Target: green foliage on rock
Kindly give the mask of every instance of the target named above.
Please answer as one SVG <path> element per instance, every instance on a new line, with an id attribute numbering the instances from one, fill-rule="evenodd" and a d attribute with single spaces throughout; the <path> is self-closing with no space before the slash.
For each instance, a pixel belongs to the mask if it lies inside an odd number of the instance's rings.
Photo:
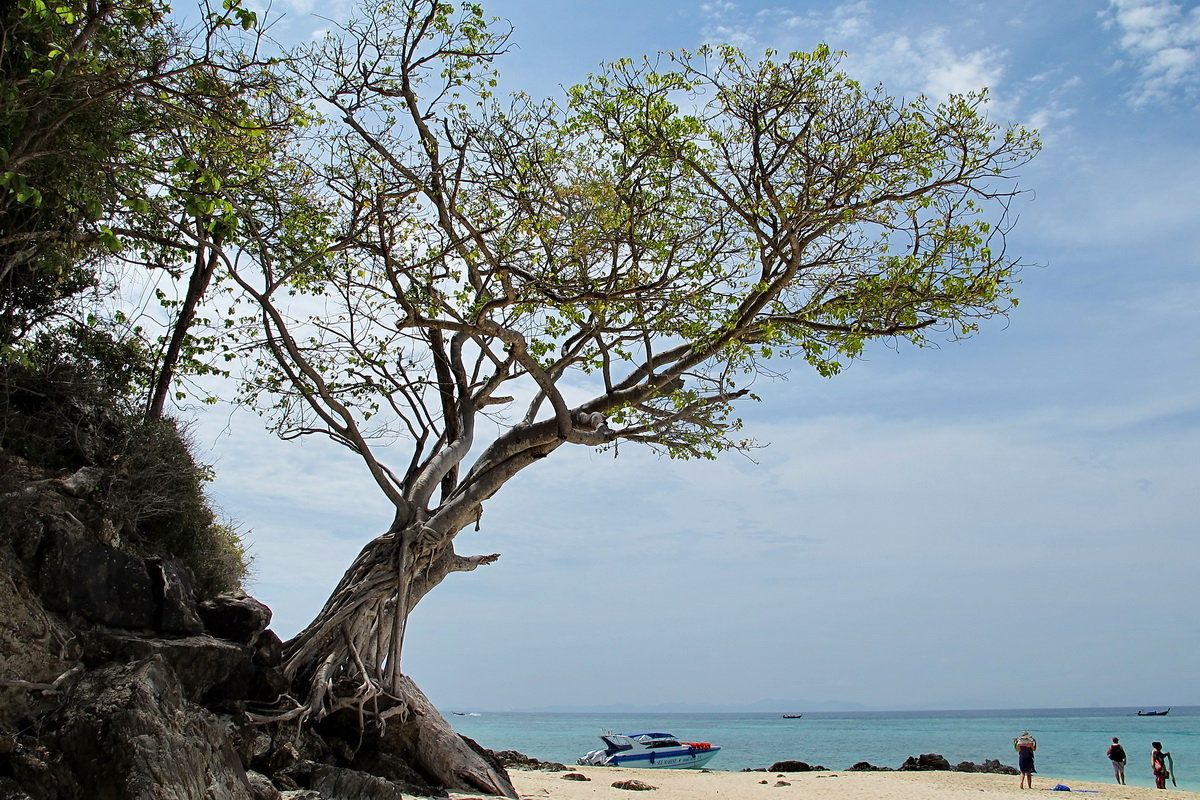
<path id="1" fill-rule="evenodd" d="M 0 455 L 18 458 L 63 477 L 83 467 L 99 468 L 101 476 L 93 501 L 95 513 L 86 523 L 98 529 L 104 528 L 125 546 L 143 554 L 174 558 L 192 569 L 200 593 L 206 596 L 238 587 L 247 573 L 249 558 L 234 528 L 217 517 L 204 491 L 212 471 L 193 456 L 186 432 L 170 420 L 146 420 L 132 400 L 138 363 L 144 368 L 144 355 L 100 336 L 90 339 L 45 335 L 25 351 L 25 360 L 0 365 Z"/>

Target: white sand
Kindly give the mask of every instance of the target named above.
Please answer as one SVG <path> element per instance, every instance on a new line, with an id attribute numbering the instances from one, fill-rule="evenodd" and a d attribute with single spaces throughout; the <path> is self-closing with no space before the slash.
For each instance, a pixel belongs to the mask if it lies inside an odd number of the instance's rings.
<path id="1" fill-rule="evenodd" d="M 639 769 L 596 767 L 571 767 L 571 771 L 587 775 L 589 782 L 565 780 L 562 773 L 516 770 L 508 770 L 519 795 L 526 800 L 799 800 L 945 800 L 964 798 L 979 800 L 1004 797 L 1057 798 L 1072 796 L 1065 792 L 1045 792 L 1060 783 L 1077 790 L 1096 790 L 1095 794 L 1078 793 L 1076 797 L 1108 800 L 1200 800 L 1200 793 L 1170 789 L 1163 791 L 1150 788 L 1086 782 L 1035 775 L 1033 791 L 1019 789 L 1017 776 L 943 772 L 836 772 L 782 773 Z M 640 792 L 613 788 L 613 781 L 635 779 L 656 787 L 655 791 Z"/>

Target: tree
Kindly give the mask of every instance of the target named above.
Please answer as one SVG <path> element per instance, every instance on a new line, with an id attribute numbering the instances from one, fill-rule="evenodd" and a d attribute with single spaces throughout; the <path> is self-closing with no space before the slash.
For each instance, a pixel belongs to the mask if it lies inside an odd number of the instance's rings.
<path id="1" fill-rule="evenodd" d="M 285 645 L 286 671 L 300 695 L 289 716 L 318 718 L 343 707 L 406 721 L 415 755 L 448 786 L 510 793 L 513 789 L 462 746 L 401 671 L 405 621 L 421 599 L 453 572 L 474 570 L 499 556 L 457 554 L 454 536 L 480 519 L 485 502 L 517 474 L 566 445 L 605 448 L 632 441 L 678 458 L 710 457 L 744 446 L 734 409 L 756 377 L 799 359 L 832 376 L 874 339 L 926 344 L 935 337 L 971 335 L 982 320 L 1007 312 L 1018 262 L 1003 247 L 1015 173 L 1039 148 L 1033 132 L 988 122 L 983 93 L 903 102 L 838 73 L 838 55 L 828 49 L 753 60 L 727 46 L 611 64 L 570 92 L 563 107 L 517 95 L 505 108 L 492 100 L 491 61 L 508 46 L 475 6 L 408 0 L 369 5 L 365 16 L 304 55 L 300 74 L 329 114 L 297 174 L 312 182 L 309 203 L 258 216 L 242 250 L 227 257 L 236 281 L 259 308 L 260 361 L 246 384 L 248 397 L 269 409 L 281 436 L 326 435 L 357 453 L 396 512 L 388 530 L 366 544 L 314 621 Z M 379 444 L 404 445 L 406 462 L 386 464 Z M 477 437 L 484 419 L 499 432 L 488 442 Z"/>
<path id="2" fill-rule="evenodd" d="M 295 125 L 296 109 L 283 99 L 271 60 L 256 55 L 255 14 L 228 0 L 215 12 L 204 3 L 190 28 L 169 19 L 169 6 L 160 0 L 60 0 L 17 0 L 0 11 L 0 251 L 0 363 L 19 359 L 37 335 L 54 330 L 61 341 L 73 339 L 85 350 L 103 338 L 134 353 L 148 418 L 159 418 L 177 375 L 212 370 L 203 358 L 216 341 L 196 339 L 193 329 L 198 309 L 219 264 L 215 254 L 236 233 L 237 219 L 228 197 L 262 183 L 279 137 Z M 165 313 L 144 329 L 131 323 L 138 309 L 110 310 L 121 303 L 84 295 L 94 288 L 109 289 L 131 276 L 148 285 L 187 279 L 179 301 L 159 290 Z M 120 290 L 133 295 L 127 280 Z M 167 329 L 158 342 L 154 331 Z"/>

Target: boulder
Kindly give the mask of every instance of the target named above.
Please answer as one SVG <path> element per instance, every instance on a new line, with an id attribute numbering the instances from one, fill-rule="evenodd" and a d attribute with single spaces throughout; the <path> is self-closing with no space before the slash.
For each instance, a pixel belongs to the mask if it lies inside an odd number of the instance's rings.
<path id="1" fill-rule="evenodd" d="M 271 610 L 264 604 L 242 592 L 229 592 L 206 600 L 197 605 L 197 610 L 206 628 L 212 635 L 245 645 L 254 643 L 259 634 L 266 630 L 270 623 L 272 616 Z"/>
<path id="2" fill-rule="evenodd" d="M 947 759 L 940 755 L 931 753 L 909 758 L 898 768 L 901 771 L 950 771 L 953 769 Z"/>
<path id="3" fill-rule="evenodd" d="M 38 593 L 45 608 L 111 627 L 188 634 L 201 633 L 203 626 L 195 610 L 195 600 L 190 576 L 182 566 L 159 559 L 144 559 L 132 554 L 62 530 L 46 530 L 37 571 Z"/>
<path id="4" fill-rule="evenodd" d="M 280 800 L 281 795 L 279 789 L 273 785 L 269 778 L 259 773 L 251 771 L 247 771 L 247 776 L 250 788 L 250 792 L 253 800 Z"/>
<path id="5" fill-rule="evenodd" d="M 57 708 L 59 698 L 53 695 L 35 692 L 7 682 L 19 680 L 33 684 L 50 685 L 73 668 L 79 654 L 72 631 L 55 618 L 45 612 L 21 575 L 10 572 L 13 563 L 6 548 L 0 547 L 0 730 L 24 728 L 29 719 Z"/>
<path id="6" fill-rule="evenodd" d="M 810 765 L 805 762 L 796 760 L 778 761 L 770 767 L 768 771 L 773 772 L 795 772 L 824 771 L 827 769 L 823 766 L 816 766 Z"/>
<path id="7" fill-rule="evenodd" d="M 320 793 L 321 796 L 341 800 L 404 800 L 404 795 L 399 786 L 386 779 L 353 770 L 345 769 L 323 764 L 312 764 L 310 772 L 310 788 Z"/>
<path id="8" fill-rule="evenodd" d="M 174 639 L 154 639 L 108 631 L 89 631 L 79 634 L 84 642 L 88 661 L 93 665 L 128 662 L 156 657 L 162 658 L 175 673 L 187 699 L 209 707 L 224 710 L 241 710 L 246 701 L 273 702 L 285 688 L 285 680 L 278 670 L 257 666 L 253 661 L 253 651 L 250 647 L 205 635 L 191 636 Z"/>
<path id="9" fill-rule="evenodd" d="M 504 768 L 512 768 L 526 770 L 536 770 L 556 772 L 568 770 L 565 765 L 557 762 L 545 762 L 512 750 L 494 752 L 493 755 Z"/>
<path id="10" fill-rule="evenodd" d="M 846 770 L 849 771 L 892 771 L 892 769 L 888 767 L 876 766 L 868 762 L 864 761 L 862 762 L 857 762 Z"/>
<path id="11" fill-rule="evenodd" d="M 160 656 L 107 668 L 87 674 L 69 695 L 55 740 L 60 757 L 92 800 L 252 800 L 251 785 L 226 733 L 226 726 L 212 713 L 187 701 L 175 675 Z"/>
<path id="12" fill-rule="evenodd" d="M 953 767 L 954 771 L 975 773 L 1004 774 L 1015 775 L 1020 773 L 1016 768 L 1002 764 L 999 760 L 991 759 L 985 761 L 981 764 L 975 764 L 974 762 L 966 761 L 961 762 Z"/>
<path id="13" fill-rule="evenodd" d="M 254 661 L 257 665 L 265 667 L 277 667 L 281 665 L 283 660 L 283 645 L 281 640 L 272 630 L 264 630 L 257 636 L 252 644 L 254 651 Z"/>
<path id="14" fill-rule="evenodd" d="M 644 791 L 657 790 L 657 787 L 635 779 L 617 781 L 611 784 L 613 788 L 632 791 Z"/>

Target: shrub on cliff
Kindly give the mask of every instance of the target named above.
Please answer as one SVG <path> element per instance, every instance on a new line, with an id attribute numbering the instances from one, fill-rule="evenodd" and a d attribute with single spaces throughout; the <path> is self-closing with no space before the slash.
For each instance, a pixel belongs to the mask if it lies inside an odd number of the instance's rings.
<path id="1" fill-rule="evenodd" d="M 133 402 L 139 377 L 145 374 L 143 356 L 132 346 L 94 331 L 78 330 L 44 335 L 19 358 L 0 361 L 0 450 L 54 472 L 72 472 L 82 467 L 98 467 L 104 472 L 96 498 L 96 525 L 106 520 L 115 527 L 123 544 L 142 553 L 175 558 L 193 570 L 202 597 L 238 587 L 245 576 L 249 559 L 235 529 L 219 520 L 203 490 L 212 472 L 193 457 L 186 432 L 170 419 L 145 420 Z"/>

